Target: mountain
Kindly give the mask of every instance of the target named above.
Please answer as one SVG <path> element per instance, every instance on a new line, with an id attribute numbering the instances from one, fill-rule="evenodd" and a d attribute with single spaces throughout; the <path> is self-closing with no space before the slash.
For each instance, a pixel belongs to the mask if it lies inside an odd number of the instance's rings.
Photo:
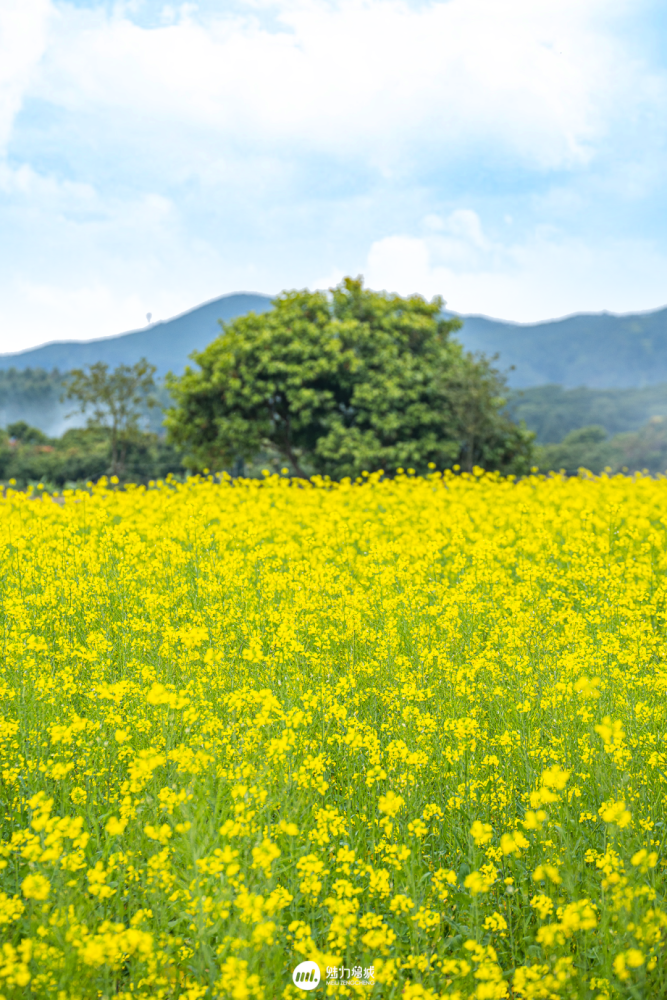
<path id="1" fill-rule="evenodd" d="M 221 332 L 218 320 L 229 320 L 252 311 L 263 312 L 271 308 L 271 297 L 258 294 L 236 293 L 218 298 L 167 321 L 155 323 L 143 329 L 111 337 L 87 341 L 58 341 L 20 352 L 0 355 L 0 370 L 35 368 L 64 371 L 103 361 L 114 367 L 122 363 L 132 365 L 144 356 L 157 367 L 157 373 L 160 377 L 170 370 L 177 374 L 182 372 L 192 351 L 202 349 Z"/>
<path id="2" fill-rule="evenodd" d="M 475 316 L 462 317 L 464 325 L 457 335 L 468 350 L 500 355 L 497 363 L 502 370 L 514 365 L 514 371 L 508 373 L 509 384 L 516 389 L 550 383 L 569 388 L 586 385 L 590 388 L 638 388 L 667 381 L 667 308 L 652 312 L 626 315 L 601 314 L 578 314 L 563 319 L 533 324 L 516 324 Z"/>
<path id="3" fill-rule="evenodd" d="M 515 368 L 508 375 L 510 386 L 516 389 L 553 383 L 566 388 L 585 386 L 592 388 L 639 388 L 667 381 L 667 312 L 667 308 L 652 312 L 626 315 L 601 314 L 578 314 L 563 319 L 534 324 L 516 324 L 474 315 L 462 317 L 464 325 L 456 336 L 468 350 L 500 355 L 497 363 L 501 369 Z M 102 360 L 113 367 L 121 363 L 132 364 L 144 356 L 157 367 L 159 376 L 170 370 L 181 373 L 191 352 L 204 347 L 220 333 L 218 319 L 228 320 L 252 310 L 262 313 L 271 307 L 270 296 L 243 293 L 223 296 L 172 319 L 114 337 L 81 342 L 71 341 L 55 342 L 18 353 L 0 355 L 0 370 L 35 368 L 67 370 Z"/>

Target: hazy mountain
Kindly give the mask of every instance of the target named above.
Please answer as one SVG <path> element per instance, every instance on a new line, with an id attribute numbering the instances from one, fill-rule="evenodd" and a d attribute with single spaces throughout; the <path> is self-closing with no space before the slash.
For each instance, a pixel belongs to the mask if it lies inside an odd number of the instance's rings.
<path id="1" fill-rule="evenodd" d="M 524 419 L 542 442 L 558 441 L 571 430 L 591 424 L 601 424 L 610 434 L 637 429 L 656 415 L 667 416 L 667 308 L 656 312 L 621 316 L 606 314 L 583 314 L 539 324 L 516 324 L 467 315 L 457 336 L 468 350 L 500 355 L 497 364 L 505 370 L 514 365 L 508 380 L 515 391 L 509 408 L 516 419 Z M 114 367 L 121 363 L 132 364 L 144 356 L 157 367 L 159 377 L 169 370 L 181 373 L 192 350 L 203 348 L 220 333 L 219 319 L 228 320 L 252 310 L 260 313 L 271 308 L 271 297 L 246 293 L 223 296 L 170 320 L 119 336 L 82 342 L 74 341 L 55 342 L 18 353 L 0 355 L 0 427 L 20 418 L 52 435 L 61 434 L 65 427 L 82 423 L 83 417 L 65 418 L 73 405 L 59 403 L 61 384 L 54 370 L 62 372 L 102 360 Z M 153 420 L 157 429 L 160 417 L 155 413 Z"/>
<path id="2" fill-rule="evenodd" d="M 516 324 L 475 316 L 462 317 L 465 325 L 457 335 L 467 349 L 499 355 L 498 364 L 504 369 L 515 366 L 509 374 L 510 385 L 519 388 L 553 383 L 568 388 L 585 385 L 592 388 L 641 387 L 667 381 L 667 308 L 655 312 L 620 316 L 606 313 L 575 315 L 564 319 L 535 324 Z M 211 301 L 173 319 L 115 337 L 82 342 L 68 341 L 51 343 L 19 353 L 0 355 L 0 369 L 55 368 L 64 371 L 101 360 L 113 366 L 122 363 L 132 364 L 143 356 L 156 365 L 160 376 L 169 370 L 181 373 L 191 351 L 205 347 L 220 331 L 217 319 L 228 320 L 252 310 L 265 311 L 270 308 L 270 297 L 257 294 L 233 294 Z"/>
<path id="3" fill-rule="evenodd" d="M 457 336 L 469 350 L 499 355 L 498 363 L 501 368 L 515 367 L 509 374 L 510 385 L 520 388 L 550 383 L 569 388 L 586 385 L 591 388 L 641 387 L 667 381 L 667 308 L 653 312 L 627 315 L 599 314 L 578 314 L 564 319 L 528 325 L 503 322 L 477 316 L 462 317 L 464 326 Z"/>
<path id="4" fill-rule="evenodd" d="M 252 311 L 263 312 L 270 308 L 271 297 L 257 294 L 238 293 L 221 297 L 167 321 L 155 323 L 143 329 L 108 338 L 86 341 L 62 341 L 50 343 L 17 353 L 0 355 L 0 370 L 14 368 L 21 370 L 26 368 L 57 369 L 62 372 L 103 360 L 113 367 L 122 363 L 132 365 L 143 356 L 156 366 L 160 377 L 170 370 L 178 374 L 182 372 L 192 351 L 202 349 L 221 332 L 218 319 L 229 320 Z"/>

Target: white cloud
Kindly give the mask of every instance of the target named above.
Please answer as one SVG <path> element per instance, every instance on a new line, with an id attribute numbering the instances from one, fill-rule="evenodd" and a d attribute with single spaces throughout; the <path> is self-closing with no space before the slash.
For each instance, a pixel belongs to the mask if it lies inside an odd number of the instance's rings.
<path id="1" fill-rule="evenodd" d="M 394 235 L 372 243 L 364 272 L 367 286 L 404 294 L 443 295 L 449 308 L 459 313 L 478 314 L 519 322 L 536 322 L 566 313 L 603 311 L 630 312 L 663 307 L 667 302 L 664 279 L 667 268 L 667 255 L 649 241 L 618 239 L 595 247 L 546 227 L 539 227 L 522 243 L 508 243 L 486 237 L 476 212 L 459 210 L 441 221 L 440 232 L 422 236 Z"/>
<path id="2" fill-rule="evenodd" d="M 36 67 L 46 48 L 46 28 L 51 9 L 50 0 L 2 0 L 0 7 L 0 156 L 4 150 L 16 115 L 21 107 L 25 92 L 29 86 Z"/>
<path id="3" fill-rule="evenodd" d="M 629 0 L 504 0 L 453 0 L 410 6 L 401 0 L 294 0 L 275 5 L 275 20 L 266 27 L 251 4 L 247 13 L 196 20 L 193 12 L 148 30 L 117 7 L 115 15 L 79 10 L 61 2 L 35 94 L 89 120 L 92 114 L 105 116 L 113 140 L 134 145 L 141 160 L 157 138 L 186 140 L 181 159 L 196 162 L 198 149 L 238 155 L 239 149 L 304 148 L 330 155 L 365 159 L 386 173 L 417 161 L 424 152 L 449 160 L 465 154 L 469 144 L 495 148 L 499 157 L 510 156 L 542 169 L 586 163 L 612 121 L 655 93 L 654 76 L 627 54 L 614 34 L 614 19 L 628 8 Z"/>
<path id="4" fill-rule="evenodd" d="M 642 193 L 661 184 L 665 78 L 620 29 L 650 0 L 238 0 L 163 4 L 154 0 L 78 5 L 62 0 L 0 0 L 0 120 L 0 299 L 2 303 L 0 351 L 14 350 L 55 338 L 102 336 L 142 325 L 147 311 L 162 319 L 223 293 L 242 289 L 274 293 L 284 287 L 329 287 L 345 274 L 363 271 L 369 284 L 404 292 L 441 293 L 460 311 L 493 313 L 511 319 L 542 318 L 580 308 L 643 308 L 660 303 L 664 254 L 647 240 L 616 237 L 599 249 L 590 207 L 592 199 L 641 202 Z M 497 236 L 488 220 L 515 219 Z M 636 128 L 641 142 L 630 142 L 624 130 Z"/>
<path id="5" fill-rule="evenodd" d="M 38 285 L 22 280 L 15 288 L 11 309 L 4 321 L 10 326 L 15 311 L 18 319 L 23 310 L 29 309 L 31 321 L 35 328 L 36 337 L 29 338 L 18 346 L 6 342 L 2 344 L 2 352 L 20 350 L 56 339 L 88 339 L 114 335 L 130 327 L 137 328 L 145 324 L 146 303 L 136 294 L 123 297 L 117 290 L 96 282 L 77 287 Z M 53 316 L 57 316 L 59 337 L 51 335 Z"/>

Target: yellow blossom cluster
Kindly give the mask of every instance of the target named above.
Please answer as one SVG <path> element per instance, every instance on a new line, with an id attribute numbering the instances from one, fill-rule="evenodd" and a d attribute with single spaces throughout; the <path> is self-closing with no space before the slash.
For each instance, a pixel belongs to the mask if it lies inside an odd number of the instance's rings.
<path id="1" fill-rule="evenodd" d="M 646 477 L 530 476 L 520 481 L 476 471 L 415 476 L 408 470 L 390 478 L 375 474 L 340 483 L 272 476 L 256 481 L 207 476 L 122 489 L 107 481 L 59 496 L 8 491 L 0 499 L 3 644 L 0 672 L 0 768 L 3 824 L 0 836 L 0 1000 L 116 998 L 123 1000 L 270 1000 L 300 996 L 291 971 L 306 959 L 319 964 L 323 980 L 314 995 L 413 1000 L 602 1000 L 667 997 L 667 923 L 665 833 L 667 826 L 667 480 Z"/>

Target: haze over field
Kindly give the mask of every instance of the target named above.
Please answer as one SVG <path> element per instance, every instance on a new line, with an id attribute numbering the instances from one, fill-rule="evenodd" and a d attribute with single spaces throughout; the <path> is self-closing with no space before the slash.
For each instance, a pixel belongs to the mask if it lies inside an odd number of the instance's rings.
<path id="1" fill-rule="evenodd" d="M 345 274 L 363 273 L 368 287 L 443 296 L 454 311 L 526 323 L 587 311 L 644 312 L 666 306 L 667 247 L 665 169 L 667 84 L 664 5 L 654 0 L 505 0 L 332 0 L 237 0 L 166 5 L 159 0 L 3 0 L 0 20 L 0 351 L 12 352 L 57 339 L 105 337 L 143 326 L 147 314 L 160 321 L 240 287 L 274 295 L 283 288 L 328 287 Z"/>

